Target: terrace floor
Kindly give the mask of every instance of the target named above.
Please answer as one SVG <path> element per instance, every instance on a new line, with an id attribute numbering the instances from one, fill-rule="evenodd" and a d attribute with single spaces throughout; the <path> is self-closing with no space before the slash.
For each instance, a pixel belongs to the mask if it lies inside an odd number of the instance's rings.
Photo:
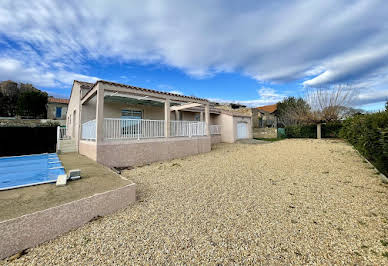
<path id="1" fill-rule="evenodd" d="M 73 169 L 81 169 L 81 179 L 73 181 L 69 181 L 66 186 L 58 187 L 53 183 L 14 189 L 4 191 L 0 191 L 0 221 L 5 220 L 52 207 L 76 200 L 123 186 L 132 182 L 124 180 L 110 170 L 83 156 L 76 153 L 66 153 L 59 156 L 66 171 Z"/>
<path id="2" fill-rule="evenodd" d="M 126 171 L 125 175 L 137 184 L 138 201 L 121 211 L 91 222 L 80 228 L 31 250 L 25 255 L 12 262 L 27 264 L 164 264 L 170 263 L 197 264 L 234 264 L 238 263 L 287 264 L 365 264 L 380 265 L 388 263 L 388 210 L 387 205 L 388 187 L 382 184 L 377 174 L 350 146 L 338 140 L 284 140 L 267 144 L 217 144 L 210 153 L 150 165 Z"/>

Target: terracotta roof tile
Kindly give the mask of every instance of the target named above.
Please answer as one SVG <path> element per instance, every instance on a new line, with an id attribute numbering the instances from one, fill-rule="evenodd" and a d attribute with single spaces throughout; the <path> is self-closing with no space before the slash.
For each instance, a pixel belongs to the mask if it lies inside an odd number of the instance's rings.
<path id="1" fill-rule="evenodd" d="M 67 104 L 69 103 L 69 99 L 59 98 L 49 97 L 48 100 L 49 103 L 60 103 Z"/>
<path id="2" fill-rule="evenodd" d="M 123 87 L 133 89 L 142 91 L 147 92 L 155 93 L 173 96 L 187 98 L 195 100 L 207 101 L 209 100 L 201 98 L 190 96 L 188 96 L 177 94 L 166 92 L 159 91 L 150 89 L 143 88 L 130 85 L 123 84 L 119 83 L 102 80 L 100 80 L 90 86 L 90 91 L 98 82 L 110 85 Z M 78 82 L 82 83 L 83 82 L 77 81 Z M 90 84 L 92 83 L 88 83 L 88 85 Z"/>
<path id="3" fill-rule="evenodd" d="M 276 111 L 277 109 L 277 104 L 272 104 L 274 105 L 269 105 L 258 107 L 256 108 L 262 111 L 269 112 L 267 113 L 272 113 Z"/>

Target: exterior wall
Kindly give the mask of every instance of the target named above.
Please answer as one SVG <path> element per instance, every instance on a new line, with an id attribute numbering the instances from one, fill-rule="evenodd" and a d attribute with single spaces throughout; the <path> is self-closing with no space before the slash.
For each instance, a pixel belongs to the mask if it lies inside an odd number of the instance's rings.
<path id="1" fill-rule="evenodd" d="M 253 128 L 253 137 L 256 138 L 277 138 L 277 128 Z"/>
<path id="2" fill-rule="evenodd" d="M 221 125 L 221 141 L 223 142 L 230 143 L 234 143 L 237 139 L 237 123 L 242 122 L 247 123 L 248 134 L 248 138 L 252 138 L 252 121 L 251 117 L 239 116 L 235 116 L 227 114 L 220 114 L 217 119 L 218 120 L 214 120 L 220 125 Z"/>
<path id="3" fill-rule="evenodd" d="M 197 112 L 181 111 L 180 116 L 181 114 L 181 120 L 190 121 L 195 121 L 195 116 L 198 115 L 199 115 L 200 118 L 200 114 L 201 113 Z"/>
<path id="4" fill-rule="evenodd" d="M 143 119 L 158 120 L 164 120 L 164 107 L 153 106 L 149 105 L 137 105 L 129 104 L 114 102 L 105 102 L 104 105 L 104 118 L 120 118 L 121 116 L 121 111 L 125 109 L 128 109 L 142 111 L 143 115 Z"/>
<path id="5" fill-rule="evenodd" d="M 70 101 L 68 105 L 68 109 L 66 117 L 67 133 L 70 136 L 78 143 L 79 137 L 79 132 L 80 110 L 80 95 L 81 91 L 79 82 L 74 82 L 70 98 Z"/>
<path id="6" fill-rule="evenodd" d="M 235 116 L 234 118 L 233 116 L 234 139 L 235 142 L 237 139 L 237 123 L 238 123 L 242 122 L 247 123 L 248 135 L 248 139 L 251 139 L 253 137 L 252 130 L 252 122 L 250 117 L 241 117 Z"/>
<path id="7" fill-rule="evenodd" d="M 132 141 L 106 141 L 98 145 L 97 146 L 97 162 L 107 166 L 136 166 L 158 161 L 174 159 L 206 152 L 210 152 L 211 148 L 211 137 L 197 137 L 195 138 L 165 138 L 148 140 Z"/>
<path id="8" fill-rule="evenodd" d="M 233 116 L 225 114 L 220 114 L 219 119 L 221 127 L 221 141 L 223 142 L 230 143 L 234 143 L 235 141 L 235 131 L 234 127 Z"/>
<path id="9" fill-rule="evenodd" d="M 48 119 L 59 120 L 66 120 L 68 105 L 63 103 L 53 103 L 49 102 L 47 105 L 47 117 Z M 61 107 L 62 109 L 61 117 L 59 118 L 56 117 L 56 107 Z"/>
<path id="10" fill-rule="evenodd" d="M 212 146 L 214 144 L 220 143 L 221 141 L 221 135 L 212 135 L 211 138 L 211 142 Z"/>
<path id="11" fill-rule="evenodd" d="M 79 143 L 79 153 L 82 155 L 84 155 L 89 158 L 95 161 L 97 161 L 97 147 L 96 142 L 91 141 L 87 141 L 81 140 Z"/>
<path id="12" fill-rule="evenodd" d="M 83 123 L 96 119 L 96 108 L 97 98 L 95 95 L 93 98 L 89 100 L 86 104 L 82 105 L 81 122 L 82 123 Z"/>

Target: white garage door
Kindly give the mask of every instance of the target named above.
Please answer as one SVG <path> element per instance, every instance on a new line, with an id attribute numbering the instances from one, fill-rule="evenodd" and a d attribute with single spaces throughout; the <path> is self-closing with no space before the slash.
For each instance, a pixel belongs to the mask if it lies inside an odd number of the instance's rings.
<path id="1" fill-rule="evenodd" d="M 237 139 L 243 139 L 248 138 L 248 132 L 247 123 L 244 123 L 241 122 L 237 123 Z"/>

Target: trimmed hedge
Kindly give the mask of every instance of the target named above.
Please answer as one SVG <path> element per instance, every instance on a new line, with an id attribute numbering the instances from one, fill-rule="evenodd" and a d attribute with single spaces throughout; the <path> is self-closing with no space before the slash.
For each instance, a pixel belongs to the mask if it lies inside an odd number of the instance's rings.
<path id="1" fill-rule="evenodd" d="M 287 138 L 317 138 L 316 125 L 302 125 L 300 126 L 289 126 L 285 127 L 285 133 Z"/>
<path id="2" fill-rule="evenodd" d="M 339 135 L 350 143 L 380 171 L 386 175 L 388 175 L 388 111 L 364 115 L 359 115 L 348 119 L 343 122 L 343 126 Z"/>
<path id="3" fill-rule="evenodd" d="M 310 125 L 290 126 L 289 126 L 285 128 L 285 133 L 287 138 L 317 138 L 317 126 L 314 124 Z M 340 129 L 342 128 L 342 123 L 340 122 L 329 122 L 331 123 L 322 124 L 322 138 L 338 138 L 339 136 Z"/>

